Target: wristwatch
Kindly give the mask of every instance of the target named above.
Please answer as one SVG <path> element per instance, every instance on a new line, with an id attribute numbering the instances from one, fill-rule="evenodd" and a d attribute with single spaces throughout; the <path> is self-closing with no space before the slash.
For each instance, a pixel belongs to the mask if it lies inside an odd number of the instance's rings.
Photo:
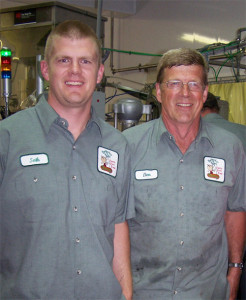
<path id="1" fill-rule="evenodd" d="M 241 263 L 230 263 L 229 262 L 228 267 L 231 267 L 240 268 L 238 269 L 243 270 L 244 265 L 243 265 L 242 261 Z"/>

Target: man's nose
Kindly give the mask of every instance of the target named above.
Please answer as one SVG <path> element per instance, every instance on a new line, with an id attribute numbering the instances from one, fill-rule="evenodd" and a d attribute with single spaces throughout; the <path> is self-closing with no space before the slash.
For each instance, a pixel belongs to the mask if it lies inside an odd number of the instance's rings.
<path id="1" fill-rule="evenodd" d="M 188 83 L 183 83 L 183 85 L 181 89 L 183 95 L 187 95 L 191 92 L 190 91 Z"/>
<path id="2" fill-rule="evenodd" d="M 75 61 L 73 61 L 71 65 L 71 71 L 74 73 L 80 73 L 81 68 L 79 62 Z"/>

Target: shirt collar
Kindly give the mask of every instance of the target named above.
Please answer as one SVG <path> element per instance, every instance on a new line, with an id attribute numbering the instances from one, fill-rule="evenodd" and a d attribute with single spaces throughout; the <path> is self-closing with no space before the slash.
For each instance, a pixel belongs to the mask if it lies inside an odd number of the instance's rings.
<path id="1" fill-rule="evenodd" d="M 154 131 L 154 135 L 156 138 L 156 142 L 155 140 L 156 145 L 159 143 L 163 134 L 168 133 L 168 132 L 165 126 L 161 116 L 160 116 L 157 123 L 156 124 Z"/>
<path id="2" fill-rule="evenodd" d="M 87 124 L 86 128 L 90 129 L 90 128 L 94 126 L 97 127 L 102 137 L 102 121 L 98 116 L 95 111 L 95 110 L 92 105 L 91 107 L 91 117 Z"/>
<path id="3" fill-rule="evenodd" d="M 49 94 L 46 93 L 42 94 L 38 103 L 35 107 L 38 116 L 46 134 L 48 134 L 50 129 L 50 128 L 54 122 L 58 122 L 58 123 L 63 120 L 52 107 L 48 104 L 47 99 L 48 99 L 48 95 Z M 93 107 L 91 107 L 91 117 L 87 124 L 86 128 L 90 128 L 94 126 L 95 125 L 98 129 L 101 135 L 102 135 L 102 121 L 97 115 Z"/>
<path id="4" fill-rule="evenodd" d="M 220 119 L 225 120 L 224 118 L 217 113 L 209 113 L 202 118 L 207 121 L 208 121 L 216 119 Z"/>
<path id="5" fill-rule="evenodd" d="M 214 146 L 214 144 L 209 133 L 209 130 L 206 122 L 201 118 L 200 123 L 199 130 L 198 134 L 196 138 L 196 143 L 198 143 L 203 139 L 204 139 L 208 140 L 211 145 Z M 161 116 L 156 124 L 154 135 L 156 138 L 156 143 L 157 145 L 160 141 L 162 136 L 167 133 L 170 136 L 172 136 L 168 131 L 165 126 Z"/>
<path id="6" fill-rule="evenodd" d="M 48 97 L 47 93 L 43 93 L 45 94 L 42 94 L 39 100 L 39 101 L 35 107 L 37 114 L 43 127 L 46 134 L 48 134 L 49 131 L 51 126 L 56 120 L 60 118 L 59 116 L 53 108 L 49 105 L 47 101 Z"/>
<path id="7" fill-rule="evenodd" d="M 201 118 L 200 123 L 200 127 L 199 132 L 197 137 L 197 141 L 201 140 L 203 138 L 207 140 L 208 140 L 208 141 L 212 146 L 213 148 L 214 146 L 214 145 L 213 141 L 211 137 L 210 130 L 207 122 Z"/>

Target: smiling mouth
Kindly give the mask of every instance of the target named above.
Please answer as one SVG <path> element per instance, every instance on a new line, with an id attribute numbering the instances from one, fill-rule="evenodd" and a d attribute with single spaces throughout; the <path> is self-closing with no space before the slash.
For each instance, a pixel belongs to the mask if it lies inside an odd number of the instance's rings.
<path id="1" fill-rule="evenodd" d="M 185 107 L 189 107 L 193 105 L 191 104 L 189 104 L 185 103 L 187 104 L 183 103 L 184 104 L 179 103 L 179 104 L 176 105 L 178 106 Z"/>
<path id="2" fill-rule="evenodd" d="M 81 82 L 79 82 L 71 81 L 73 82 L 68 81 L 64 83 L 66 83 L 66 85 L 76 86 L 80 86 L 84 83 Z"/>

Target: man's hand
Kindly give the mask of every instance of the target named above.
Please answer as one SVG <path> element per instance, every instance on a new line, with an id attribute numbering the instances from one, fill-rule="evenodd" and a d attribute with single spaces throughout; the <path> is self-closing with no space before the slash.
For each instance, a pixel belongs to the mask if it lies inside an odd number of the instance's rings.
<path id="1" fill-rule="evenodd" d="M 242 272 L 239 268 L 230 267 L 228 270 L 228 274 L 227 277 L 230 287 L 230 295 L 229 300 L 233 300 L 237 299 L 237 295 L 240 279 Z"/>
<path id="2" fill-rule="evenodd" d="M 130 259 L 130 248 L 129 229 L 126 221 L 123 223 L 117 224 L 115 225 L 114 248 L 113 270 L 122 288 L 122 292 L 126 300 L 131 300 L 132 298 L 133 287 L 132 286 L 132 279 Z"/>
<path id="3" fill-rule="evenodd" d="M 228 243 L 228 249 L 229 253 L 228 254 L 229 262 L 234 263 L 241 263 L 242 261 L 245 244 L 246 230 L 246 212 L 235 212 L 227 211 L 225 217 L 225 221 Z M 242 272 L 240 268 L 230 267 L 228 269 L 228 273 L 227 277 L 230 287 L 230 296 L 229 300 L 235 300 L 237 297 L 237 293 L 239 285 L 241 274 Z"/>

